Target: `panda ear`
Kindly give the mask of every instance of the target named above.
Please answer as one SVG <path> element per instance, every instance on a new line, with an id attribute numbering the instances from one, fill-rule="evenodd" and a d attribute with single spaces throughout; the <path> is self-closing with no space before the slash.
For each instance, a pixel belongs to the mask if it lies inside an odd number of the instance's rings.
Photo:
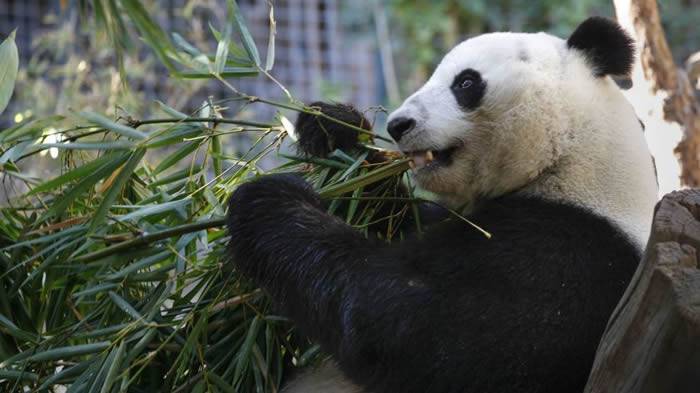
<path id="1" fill-rule="evenodd" d="M 580 24 L 567 41 L 568 47 L 583 52 L 593 68 L 596 76 L 601 77 L 608 75 L 625 76 L 631 74 L 635 53 L 634 41 L 617 22 L 603 17 L 590 17 Z"/>

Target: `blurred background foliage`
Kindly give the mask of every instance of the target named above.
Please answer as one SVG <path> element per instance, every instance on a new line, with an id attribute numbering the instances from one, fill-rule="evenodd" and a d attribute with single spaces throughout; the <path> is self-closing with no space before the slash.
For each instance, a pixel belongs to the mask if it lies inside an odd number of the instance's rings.
<path id="1" fill-rule="evenodd" d="M 611 1 L 493 0 L 386 1 L 284 0 L 159 0 L 144 2 L 132 0 L 0 0 L 0 41 L 16 28 L 22 63 L 11 106 L 0 115 L 0 391 L 177 391 L 274 392 L 292 372 L 319 359 L 318 347 L 295 335 L 293 326 L 270 310 L 266 297 L 226 267 L 223 216 L 227 197 L 245 179 L 273 171 L 301 171 L 330 202 L 330 209 L 366 235 L 376 221 L 388 221 L 390 229 L 411 212 L 412 194 L 384 218 L 377 215 L 392 199 L 400 182 L 410 185 L 404 161 L 367 165 L 368 150 L 334 153 L 326 160 L 310 160 L 294 155 L 291 123 L 298 112 L 319 113 L 304 104 L 318 99 L 354 102 L 381 131 L 386 111 L 423 83 L 444 53 L 462 39 L 491 30 L 548 31 L 565 37 L 586 15 L 612 15 Z M 692 54 L 700 37 L 698 0 L 660 0 L 660 7 L 674 54 L 680 62 Z M 392 229 L 380 235 L 387 240 L 402 234 Z M 388 144 L 378 140 L 368 148 L 379 151 Z"/>
<path id="2" fill-rule="evenodd" d="M 328 18 L 337 18 L 334 28 L 320 27 L 317 32 L 323 34 L 339 34 L 342 44 L 331 48 L 341 57 L 348 48 L 365 51 L 364 71 L 333 78 L 326 74 L 317 76 L 320 80 L 310 92 L 292 88 L 301 100 L 330 99 L 353 102 L 361 106 L 380 105 L 391 107 L 399 103 L 390 101 L 386 88 L 387 82 L 382 74 L 379 47 L 390 44 L 401 98 L 409 94 L 423 83 L 444 53 L 461 40 L 487 31 L 546 31 L 562 36 L 567 36 L 581 20 L 590 15 L 614 16 L 611 0 L 558 1 L 554 0 L 441 0 L 422 2 L 406 0 L 319 1 L 277 0 L 278 7 L 298 8 L 301 15 L 310 7 L 332 9 L 335 14 L 318 17 L 316 24 L 329 24 Z M 195 108 L 207 97 L 223 91 L 216 84 L 191 80 L 186 83 L 174 78 L 162 78 L 166 72 L 151 52 L 143 51 L 143 44 L 131 29 L 125 29 L 116 42 L 110 42 L 107 34 L 97 32 L 94 21 L 80 12 L 79 1 L 48 1 L 49 5 L 38 6 L 43 0 L 28 0 L 24 7 L 44 10 L 31 35 L 32 39 L 23 49 L 22 66 L 12 112 L 3 114 L 0 123 L 9 124 L 17 114 L 41 116 L 65 111 L 69 107 L 104 110 L 109 114 L 118 114 L 120 108 L 138 118 L 156 109 L 153 99 L 158 98 L 175 108 Z M 143 3 L 149 13 L 157 20 L 200 48 L 210 48 L 216 44 L 209 33 L 209 24 L 217 25 L 222 22 L 221 0 L 157 0 Z M 700 0 L 660 0 L 659 5 L 668 39 L 679 65 L 697 50 L 696 43 L 700 41 Z M 388 19 L 390 43 L 376 34 L 377 5 L 385 11 Z M 114 50 L 115 44 L 125 49 L 123 64 L 128 71 L 126 81 L 120 78 Z M 308 38 L 303 35 L 290 36 L 287 26 L 279 26 L 280 36 L 308 46 Z M 259 45 L 264 45 L 256 31 L 266 27 L 264 18 L 256 18 L 251 28 Z M 0 26 L 0 38 L 13 30 L 12 19 L 6 18 Z M 0 0 L 0 11 L 10 14 L 17 1 Z M 291 85 L 298 77 L 291 72 L 279 78 L 286 85 Z M 347 92 L 354 88 L 366 90 L 361 96 Z M 270 85 L 252 86 L 251 90 L 269 89 Z M 305 23 L 300 16 L 288 23 Z M 243 10 L 255 10 L 244 1 Z M 303 56 L 308 53 L 300 50 L 295 54 Z"/>

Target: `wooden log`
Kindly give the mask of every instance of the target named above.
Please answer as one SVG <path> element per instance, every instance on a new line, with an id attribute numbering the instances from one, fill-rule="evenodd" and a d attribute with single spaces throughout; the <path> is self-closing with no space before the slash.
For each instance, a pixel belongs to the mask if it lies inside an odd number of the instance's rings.
<path id="1" fill-rule="evenodd" d="M 696 99 L 693 86 L 688 74 L 676 65 L 667 41 L 662 24 L 656 0 L 613 0 L 618 20 L 625 27 L 630 29 L 641 49 L 640 58 L 645 78 L 652 82 L 653 93 L 660 91 L 667 93 L 663 109 L 665 120 L 678 123 L 683 129 L 684 135 L 682 140 L 675 150 L 681 162 L 681 179 L 683 184 L 693 187 L 700 187 L 700 102 Z"/>
<path id="2" fill-rule="evenodd" d="M 696 252 L 700 249 L 700 190 L 685 190 L 667 194 L 657 206 L 650 239 L 643 259 L 631 283 L 610 319 L 605 333 L 599 347 L 585 393 L 666 393 L 700 393 L 700 271 Z"/>

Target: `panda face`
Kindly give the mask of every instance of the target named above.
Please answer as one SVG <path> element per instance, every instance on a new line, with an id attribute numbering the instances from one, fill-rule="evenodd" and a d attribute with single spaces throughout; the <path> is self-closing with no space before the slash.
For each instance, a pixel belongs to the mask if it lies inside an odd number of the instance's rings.
<path id="1" fill-rule="evenodd" d="M 567 84 L 563 79 L 567 68 L 579 66 L 582 77 L 580 83 L 593 83 L 595 79 L 579 56 L 572 60 L 564 40 L 542 33 L 493 33 L 479 36 L 463 42 L 445 56 L 427 83 L 390 115 L 388 129 L 402 151 L 413 158 L 415 178 L 422 187 L 460 203 L 468 203 L 479 197 L 494 197 L 523 186 L 537 176 L 559 157 L 568 122 L 564 106 L 567 101 L 561 94 Z"/>

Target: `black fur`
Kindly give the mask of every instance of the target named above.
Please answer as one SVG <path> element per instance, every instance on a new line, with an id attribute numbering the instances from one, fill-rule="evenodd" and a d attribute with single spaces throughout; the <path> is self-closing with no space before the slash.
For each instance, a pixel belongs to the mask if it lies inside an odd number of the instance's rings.
<path id="1" fill-rule="evenodd" d="M 485 392 L 532 393 L 536 392 L 581 393 L 600 338 L 608 318 L 633 273 L 641 255 L 625 236 L 606 220 L 580 208 L 533 198 L 508 196 L 485 203 L 471 219 L 493 234 L 490 240 L 460 220 L 448 220 L 435 226 L 422 237 L 391 245 L 368 241 L 352 228 L 324 211 L 319 198 L 302 179 L 293 175 L 267 176 L 239 187 L 229 201 L 230 254 L 237 269 L 268 291 L 284 313 L 295 321 L 300 330 L 321 344 L 351 379 L 373 393 L 446 393 Z"/>
<path id="2" fill-rule="evenodd" d="M 584 52 L 594 69 L 595 75 L 599 77 L 610 75 L 630 75 L 632 68 L 635 54 L 634 41 L 619 24 L 612 20 L 601 17 L 591 17 L 581 23 L 567 41 L 569 47 Z"/>
<path id="3" fill-rule="evenodd" d="M 350 150 L 356 146 L 358 141 L 358 131 L 354 129 L 325 118 L 302 112 L 298 116 L 295 127 L 298 137 L 298 148 L 301 153 L 311 156 L 325 157 L 335 149 Z M 330 117 L 363 129 L 371 130 L 371 124 L 362 114 L 351 105 L 341 104 L 332 104 L 321 102 L 314 102 L 309 106 L 318 108 L 321 112 Z"/>
<path id="4" fill-rule="evenodd" d="M 471 69 L 465 69 L 455 77 L 450 88 L 460 106 L 468 110 L 472 110 L 478 107 L 486 91 L 487 83 L 482 79 L 481 75 L 478 71 Z M 464 84 L 465 82 L 469 83 L 466 88 Z"/>

